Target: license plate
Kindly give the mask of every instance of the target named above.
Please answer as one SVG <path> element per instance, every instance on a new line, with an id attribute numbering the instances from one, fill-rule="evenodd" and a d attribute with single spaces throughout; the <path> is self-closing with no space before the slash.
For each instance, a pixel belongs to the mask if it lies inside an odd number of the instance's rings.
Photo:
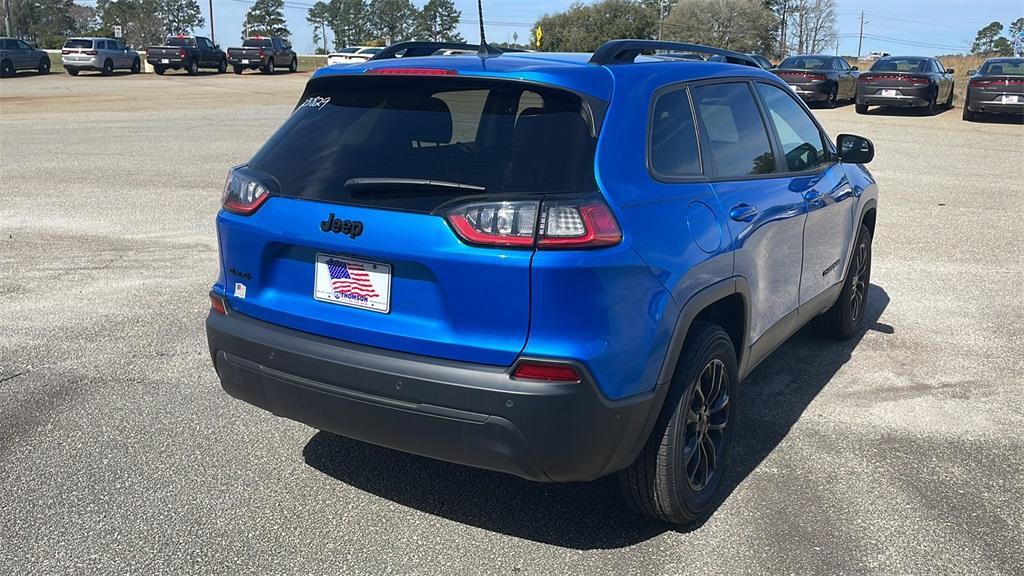
<path id="1" fill-rule="evenodd" d="M 387 264 L 358 260 L 327 254 L 318 253 L 316 257 L 314 291 L 314 296 L 316 300 L 385 313 L 389 313 L 390 307 L 391 266 Z"/>
<path id="2" fill-rule="evenodd" d="M 880 94 L 884 97 L 896 97 L 898 92 L 897 90 L 893 90 L 889 89 L 890 90 L 883 89 Z"/>
<path id="3" fill-rule="evenodd" d="M 1020 102 L 1020 97 L 1016 95 L 1001 95 L 1001 103 L 1005 104 L 1009 104 L 1013 103 L 1014 104 Z"/>
<path id="4" fill-rule="evenodd" d="M 243 64 L 249 64 L 249 60 L 247 59 L 242 59 L 241 62 Z"/>
<path id="5" fill-rule="evenodd" d="M 164 64 L 168 64 L 169 63 L 169 59 L 161 59 L 160 62 Z"/>

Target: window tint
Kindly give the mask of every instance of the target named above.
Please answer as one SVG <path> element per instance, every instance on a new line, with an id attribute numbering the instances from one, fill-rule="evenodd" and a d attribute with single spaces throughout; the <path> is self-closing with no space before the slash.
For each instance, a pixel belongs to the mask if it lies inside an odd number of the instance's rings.
<path id="1" fill-rule="evenodd" d="M 350 77 L 327 77 L 311 80 L 299 105 L 284 124 L 251 159 L 248 165 L 275 178 L 283 195 L 340 203 L 429 211 L 451 198 L 454 191 L 414 189 L 384 192 L 346 189 L 345 182 L 355 178 L 399 178 L 453 182 L 485 188 L 487 193 L 566 193 L 594 191 L 594 154 L 596 139 L 589 110 L 578 96 L 560 90 L 510 82 L 465 78 L 376 77 L 361 75 Z M 543 104 L 516 113 L 523 93 Z"/>
<path id="2" fill-rule="evenodd" d="M 243 41 L 243 47 L 253 47 L 260 48 L 258 47 L 268 48 L 272 48 L 272 41 L 268 38 L 248 38 Z"/>
<path id="3" fill-rule="evenodd" d="M 730 177 L 776 172 L 775 160 L 759 110 L 746 83 L 729 83 L 696 87 L 693 91 L 697 112 L 710 145 L 710 152 L 715 161 L 719 176 Z"/>
<path id="4" fill-rule="evenodd" d="M 771 85 L 758 83 L 757 87 L 781 142 L 786 164 L 787 170 L 795 172 L 811 170 L 828 162 L 829 157 L 825 149 L 821 132 L 808 114 L 791 96 L 781 89 Z"/>
<path id="5" fill-rule="evenodd" d="M 987 61 L 982 67 L 980 71 L 980 75 L 1003 75 L 1024 76 L 1024 59 L 1015 59 L 1011 60 L 999 60 Z"/>
<path id="6" fill-rule="evenodd" d="M 877 72 L 898 72 L 921 73 L 928 72 L 929 61 L 921 58 L 895 58 L 891 57 L 878 60 L 872 66 L 870 71 Z"/>
<path id="7" fill-rule="evenodd" d="M 782 68 L 811 69 L 827 69 L 829 66 L 829 59 L 820 57 L 804 57 L 793 57 L 785 59 L 778 67 Z"/>
<path id="8" fill-rule="evenodd" d="M 673 177 L 696 175 L 702 173 L 696 135 L 688 93 L 684 88 L 660 95 L 654 106 L 650 130 L 650 160 L 653 171 L 659 175 Z"/>
<path id="9" fill-rule="evenodd" d="M 196 40 L 193 38 L 189 38 L 173 37 L 168 39 L 167 40 L 167 45 L 171 46 L 180 47 L 196 47 Z"/>

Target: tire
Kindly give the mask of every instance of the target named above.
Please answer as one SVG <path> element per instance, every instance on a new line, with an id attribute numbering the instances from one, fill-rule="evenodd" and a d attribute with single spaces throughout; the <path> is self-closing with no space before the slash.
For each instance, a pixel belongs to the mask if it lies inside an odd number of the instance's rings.
<path id="1" fill-rule="evenodd" d="M 104 76 L 109 76 L 113 74 L 114 69 L 112 60 L 108 59 L 104 62 L 100 73 Z"/>
<path id="2" fill-rule="evenodd" d="M 273 75 L 275 72 L 275 63 L 273 58 L 269 58 L 267 65 L 263 69 L 264 74 Z"/>
<path id="3" fill-rule="evenodd" d="M 237 75 L 241 75 L 243 72 L 243 67 L 234 64 L 233 69 L 233 73 Z"/>
<path id="4" fill-rule="evenodd" d="M 818 318 L 819 326 L 824 336 L 839 340 L 849 339 L 863 330 L 866 320 L 867 297 L 870 283 L 872 244 L 871 230 L 862 223 L 851 255 L 851 259 L 839 298 L 829 309 Z"/>
<path id="5" fill-rule="evenodd" d="M 133 60 L 130 69 L 130 74 L 139 74 L 141 71 L 141 61 L 137 58 Z"/>
<path id="6" fill-rule="evenodd" d="M 965 121 L 972 122 L 976 120 L 976 112 L 969 110 L 969 100 L 965 100 L 963 107 L 962 114 L 962 119 Z"/>
<path id="7" fill-rule="evenodd" d="M 298 71 L 297 58 L 295 57 L 294 56 L 289 66 L 289 71 L 290 73 L 294 73 Z"/>
<path id="8" fill-rule="evenodd" d="M 15 69 L 11 60 L 5 59 L 0 64 L 0 77 L 10 77 L 15 75 Z"/>
<path id="9" fill-rule="evenodd" d="M 868 106 L 869 105 L 856 103 L 855 106 L 855 110 L 857 114 L 867 114 L 868 112 Z"/>
<path id="10" fill-rule="evenodd" d="M 154 66 L 154 72 L 158 75 L 162 75 L 166 72 L 166 68 L 162 66 Z"/>
<path id="11" fill-rule="evenodd" d="M 824 104 L 825 108 L 829 109 L 833 109 L 837 106 L 838 98 L 838 87 L 833 87 L 833 88 Z"/>
<path id="12" fill-rule="evenodd" d="M 191 59 L 186 67 L 186 71 L 189 76 L 194 76 L 198 74 L 199 70 L 198 59 Z"/>
<path id="13" fill-rule="evenodd" d="M 227 71 L 228 65 L 226 59 L 221 59 L 221 60 L 218 65 L 217 71 L 219 74 L 223 74 Z"/>
<path id="14" fill-rule="evenodd" d="M 659 418 L 636 462 L 618 474 L 623 497 L 632 509 L 656 519 L 677 524 L 688 524 L 702 517 L 714 504 L 731 448 L 735 414 L 735 400 L 738 381 L 736 353 L 730 338 L 720 326 L 706 322 L 697 322 L 692 327 L 680 356 Z"/>
<path id="15" fill-rule="evenodd" d="M 953 108 L 954 94 L 955 88 L 955 84 L 951 84 L 950 88 L 950 92 L 946 102 L 944 106 L 945 109 L 949 110 Z"/>
<path id="16" fill-rule="evenodd" d="M 40 59 L 40 61 L 37 70 L 39 74 L 49 74 L 51 67 L 50 61 L 48 57 L 44 57 Z"/>
<path id="17" fill-rule="evenodd" d="M 924 114 L 927 116 L 932 116 L 936 114 L 937 110 L 937 102 L 938 92 L 936 89 L 931 95 L 928 104 L 924 109 Z"/>
<path id="18" fill-rule="evenodd" d="M 80 70 L 75 68 L 66 68 L 66 72 L 70 75 L 74 76 L 78 76 L 80 72 Z"/>

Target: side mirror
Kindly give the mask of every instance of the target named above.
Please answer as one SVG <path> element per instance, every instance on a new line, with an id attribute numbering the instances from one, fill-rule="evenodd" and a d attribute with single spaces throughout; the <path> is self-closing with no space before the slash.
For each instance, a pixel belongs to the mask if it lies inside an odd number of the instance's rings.
<path id="1" fill-rule="evenodd" d="M 945 71 L 946 74 L 954 74 L 955 72 L 956 71 L 952 68 L 947 68 Z"/>
<path id="2" fill-rule="evenodd" d="M 859 67 L 857 66 L 853 66 L 850 68 L 854 71 L 858 71 L 859 69 Z"/>
<path id="3" fill-rule="evenodd" d="M 967 75 L 969 76 L 973 76 L 977 74 L 978 72 L 978 70 L 972 69 L 970 70 L 968 70 Z"/>
<path id="4" fill-rule="evenodd" d="M 864 164 L 870 163 L 874 156 L 874 148 L 873 144 L 869 139 L 854 135 L 848 134 L 840 134 L 837 138 L 836 144 L 840 161 L 845 163 Z"/>

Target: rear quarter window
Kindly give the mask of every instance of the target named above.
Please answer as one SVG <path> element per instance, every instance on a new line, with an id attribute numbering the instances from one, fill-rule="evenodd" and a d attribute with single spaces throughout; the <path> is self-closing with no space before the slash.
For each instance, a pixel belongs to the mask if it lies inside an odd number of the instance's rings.
<path id="1" fill-rule="evenodd" d="M 688 92 L 684 89 L 677 89 L 661 94 L 655 101 L 650 122 L 649 151 L 650 167 L 656 176 L 668 178 L 677 178 L 698 175 L 702 172 L 696 132 Z"/>

